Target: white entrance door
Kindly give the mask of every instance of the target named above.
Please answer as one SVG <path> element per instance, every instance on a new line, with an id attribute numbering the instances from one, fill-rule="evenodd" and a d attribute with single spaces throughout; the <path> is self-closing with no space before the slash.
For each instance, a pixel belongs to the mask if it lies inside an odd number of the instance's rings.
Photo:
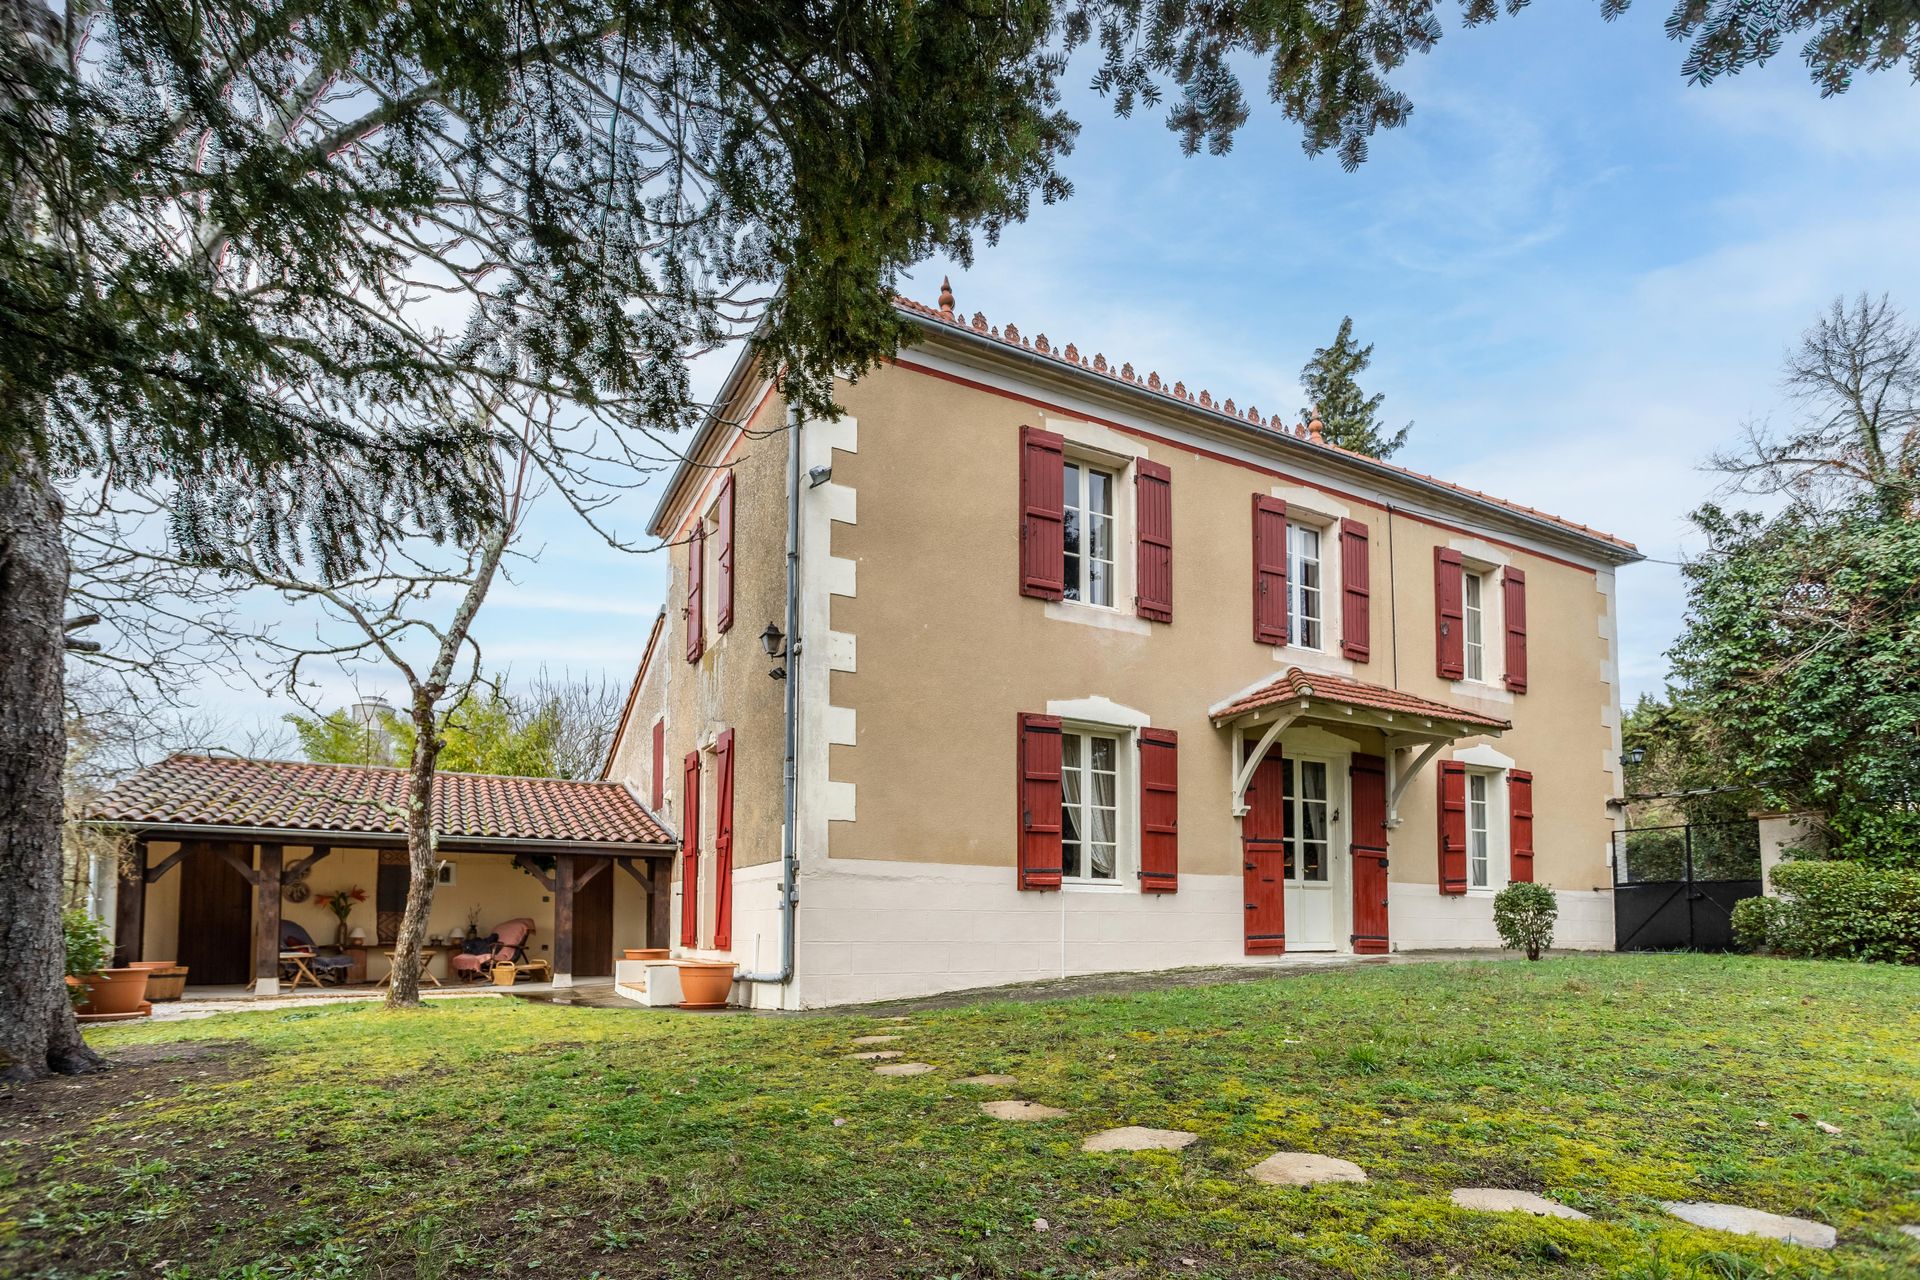
<path id="1" fill-rule="evenodd" d="M 1289 951 L 1335 950 L 1338 897 L 1333 862 L 1336 845 L 1333 828 L 1337 810 L 1333 789 L 1336 777 L 1330 760 L 1288 756 L 1286 760 L 1285 859 L 1287 945 Z"/>

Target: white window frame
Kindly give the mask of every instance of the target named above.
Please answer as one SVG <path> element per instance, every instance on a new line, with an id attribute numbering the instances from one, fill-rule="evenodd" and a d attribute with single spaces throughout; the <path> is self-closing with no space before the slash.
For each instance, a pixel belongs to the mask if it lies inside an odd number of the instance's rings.
<path id="1" fill-rule="evenodd" d="M 1066 485 L 1063 478 L 1063 515 L 1072 514 L 1079 530 L 1080 552 L 1071 555 L 1078 581 L 1065 583 L 1067 589 L 1080 594 L 1065 596 L 1065 602 L 1103 610 L 1117 610 L 1121 607 L 1122 589 L 1121 566 L 1130 545 L 1130 523 L 1123 519 L 1125 503 L 1123 486 L 1129 478 L 1130 467 L 1104 458 L 1093 458 L 1070 451 L 1064 459 L 1062 468 L 1076 470 L 1080 477 L 1076 487 L 1080 498 L 1078 506 L 1065 504 Z M 1091 542 L 1087 499 L 1090 487 L 1085 480 L 1090 473 L 1098 473 L 1110 479 L 1110 510 L 1104 515 L 1111 527 L 1109 542 L 1112 558 L 1101 562 L 1109 566 L 1107 577 L 1108 598 L 1104 603 L 1088 599 L 1091 577 L 1088 567 L 1093 558 L 1088 553 Z"/>
<path id="2" fill-rule="evenodd" d="M 1062 778 L 1063 811 L 1067 792 L 1065 736 L 1111 739 L 1115 744 L 1115 837 L 1114 876 L 1110 879 L 1085 875 L 1062 875 L 1062 887 L 1093 892 L 1117 892 L 1137 890 L 1138 852 L 1138 756 L 1137 733 L 1133 727 L 1086 721 L 1063 721 Z M 1083 750 L 1081 790 L 1083 816 L 1080 830 L 1087 830 L 1083 814 L 1090 798 L 1088 753 Z M 1088 866 L 1084 841 L 1081 854 L 1083 867 Z M 1063 868 L 1065 860 L 1064 845 L 1066 833 L 1063 813 Z"/>
<path id="3" fill-rule="evenodd" d="M 1505 562 L 1484 558 L 1491 550 L 1480 547 L 1481 554 L 1463 554 L 1461 596 L 1462 676 L 1454 683 L 1473 687 L 1467 691 L 1483 697 L 1490 688 L 1505 698 L 1504 681 L 1505 670 L 1504 585 Z M 1469 577 L 1479 579 L 1479 606 L 1477 610 L 1469 610 L 1467 599 Z M 1480 671 L 1476 674 L 1473 668 L 1474 626 L 1476 612 L 1479 636 Z M 1462 549 L 1462 544 L 1456 541 L 1454 549 Z"/>
<path id="4" fill-rule="evenodd" d="M 1286 883 L 1303 887 L 1333 884 L 1334 855 L 1336 847 L 1335 822 L 1342 808 L 1336 789 L 1336 770 L 1334 760 L 1311 754 L 1288 754 L 1283 757 L 1287 772 L 1285 787 L 1289 793 L 1286 802 L 1287 812 L 1284 829 L 1293 833 L 1283 841 L 1295 873 L 1286 877 Z M 1319 765 L 1324 771 L 1323 795 L 1319 801 L 1325 808 L 1323 876 L 1309 881 L 1304 874 L 1304 814 L 1308 802 L 1301 784 L 1305 765 Z"/>
<path id="5" fill-rule="evenodd" d="M 1493 895 L 1506 886 L 1510 879 L 1510 851 L 1508 847 L 1508 831 L 1505 772 L 1485 769 L 1468 769 L 1464 776 L 1465 828 L 1467 890 L 1470 895 Z M 1485 789 L 1480 804 L 1485 823 L 1484 881 L 1476 884 L 1474 874 L 1475 810 L 1474 789 L 1477 782 Z"/>
<path id="6" fill-rule="evenodd" d="M 1326 652 L 1330 630 L 1328 553 L 1329 527 L 1311 521 L 1288 519 L 1287 527 L 1288 646 L 1314 652 Z M 1313 622 L 1318 632 L 1314 643 L 1307 643 L 1303 636 L 1305 614 L 1302 606 L 1307 590 L 1301 568 L 1306 558 L 1298 548 L 1297 537 L 1310 532 L 1316 541 L 1316 554 L 1313 559 L 1317 580 L 1313 588 L 1316 607 Z"/>
<path id="7" fill-rule="evenodd" d="M 1467 681 L 1486 683 L 1486 599 L 1488 587 L 1488 575 L 1475 569 L 1463 569 L 1462 581 L 1463 676 Z"/>

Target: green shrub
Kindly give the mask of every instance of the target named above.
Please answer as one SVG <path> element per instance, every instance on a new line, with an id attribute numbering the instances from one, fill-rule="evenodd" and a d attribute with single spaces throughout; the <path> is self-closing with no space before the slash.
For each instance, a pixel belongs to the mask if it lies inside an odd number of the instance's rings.
<path id="1" fill-rule="evenodd" d="M 1751 952 L 1777 949 L 1782 903 L 1778 898 L 1754 897 L 1736 901 L 1731 913 L 1731 928 L 1733 944 L 1739 949 Z"/>
<path id="2" fill-rule="evenodd" d="M 80 978 L 98 971 L 107 964 L 111 951 L 111 945 L 103 925 L 83 909 L 69 908 L 63 912 L 63 928 L 65 940 L 65 971 L 68 976 Z M 85 999 L 85 988 L 71 987 L 68 992 L 77 1004 Z"/>
<path id="3" fill-rule="evenodd" d="M 1770 924 L 1769 939 L 1776 949 L 1797 956 L 1920 964 L 1920 872 L 1879 868 L 1843 861 L 1788 861 L 1775 868 L 1772 882 L 1784 897 Z"/>
<path id="4" fill-rule="evenodd" d="M 1531 882 L 1514 882 L 1499 892 L 1494 898 L 1494 923 L 1505 948 L 1525 950 L 1529 960 L 1539 960 L 1542 952 L 1551 945 L 1557 914 L 1557 898 L 1546 886 Z"/>

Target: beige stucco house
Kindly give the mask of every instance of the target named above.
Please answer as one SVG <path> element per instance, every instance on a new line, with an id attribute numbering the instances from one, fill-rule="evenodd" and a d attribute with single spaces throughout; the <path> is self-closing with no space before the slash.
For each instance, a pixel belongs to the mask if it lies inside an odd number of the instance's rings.
<path id="1" fill-rule="evenodd" d="M 1611 947 L 1610 844 L 1620 792 L 1615 572 L 1639 553 L 1612 535 L 1320 442 L 1317 433 L 1137 368 L 956 312 L 947 291 L 937 307 L 901 302 L 923 340 L 839 392 L 840 420 L 792 422 L 768 371 L 744 359 L 660 501 L 652 531 L 671 544 L 670 590 L 639 669 L 605 776 L 628 785 L 681 841 L 670 930 L 684 954 L 733 958 L 744 976 L 735 997 L 760 1006 L 820 1006 L 1100 970 L 1148 969 L 1288 956 L 1495 945 L 1491 897 L 1512 879 L 1534 878 L 1559 895 L 1561 946 Z"/>

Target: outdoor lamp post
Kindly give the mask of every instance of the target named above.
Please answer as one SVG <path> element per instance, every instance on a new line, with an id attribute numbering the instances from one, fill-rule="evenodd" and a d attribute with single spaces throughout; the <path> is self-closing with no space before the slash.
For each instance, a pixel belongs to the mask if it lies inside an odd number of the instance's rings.
<path id="1" fill-rule="evenodd" d="M 759 637 L 763 650 L 769 658 L 778 659 L 785 655 L 785 636 L 776 623 L 770 622 Z M 784 664 L 773 668 L 769 673 L 772 678 L 785 679 L 787 672 Z"/>

